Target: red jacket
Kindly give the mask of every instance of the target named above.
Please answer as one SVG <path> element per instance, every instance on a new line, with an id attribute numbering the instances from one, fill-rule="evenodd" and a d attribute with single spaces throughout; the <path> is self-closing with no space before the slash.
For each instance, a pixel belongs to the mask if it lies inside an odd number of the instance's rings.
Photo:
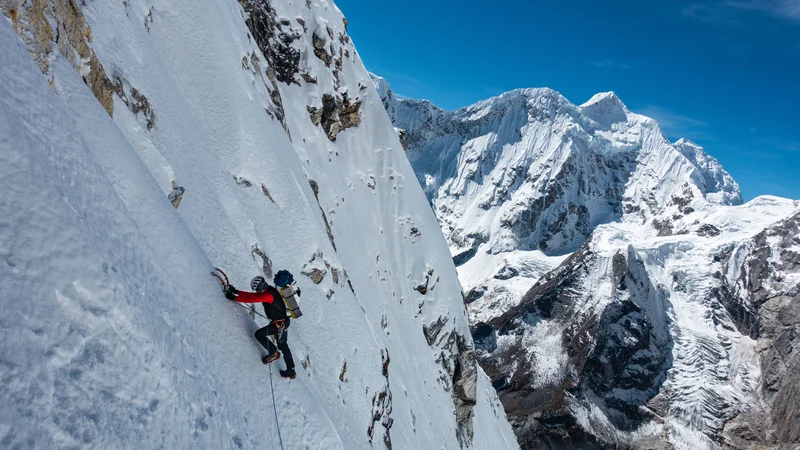
<path id="1" fill-rule="evenodd" d="M 240 303 L 262 303 L 266 315 L 270 320 L 277 321 L 287 320 L 286 306 L 279 291 L 272 286 L 268 286 L 266 291 L 262 293 L 256 292 L 247 292 L 239 291 L 238 295 L 235 300 Z"/>
<path id="2" fill-rule="evenodd" d="M 241 303 L 265 303 L 272 304 L 274 300 L 274 296 L 268 292 L 258 293 L 260 292 L 249 292 L 239 291 L 238 295 L 235 301 Z"/>

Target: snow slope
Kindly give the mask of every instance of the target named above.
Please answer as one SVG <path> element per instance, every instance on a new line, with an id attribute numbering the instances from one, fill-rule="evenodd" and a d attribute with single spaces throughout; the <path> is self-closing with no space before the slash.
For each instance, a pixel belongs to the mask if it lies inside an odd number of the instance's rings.
<path id="1" fill-rule="evenodd" d="M 331 2 L 257 3 L 268 15 L 258 16 L 245 1 L 135 1 L 48 4 L 43 23 L 29 5 L 0 4 L 9 20 L 0 20 L 0 150 L 3 195 L 0 234 L 2 323 L 0 345 L 0 441 L 2 448 L 370 448 L 478 448 L 518 446 L 488 379 L 477 367 L 457 276 L 445 244 L 379 99 L 346 33 L 341 14 Z M 263 351 L 251 335 L 264 322 L 225 300 L 209 272 L 216 265 L 224 268 L 238 287 L 246 288 L 252 276 L 288 267 L 303 289 L 303 318 L 293 322 L 288 335 L 299 374 L 295 381 L 277 379 L 277 367 L 264 368 L 260 361 Z M 315 125 L 308 108 L 325 106 L 324 94 L 360 99 L 359 123 L 332 135 L 328 115 Z M 315 35 L 338 35 L 336 53 L 349 53 L 331 68 L 314 51 Z M 295 54 L 304 77 L 283 81 L 283 56 Z M 169 202 L 173 181 L 185 190 L 177 209 Z M 46 30 L 58 27 L 60 39 L 47 49 Z M 275 44 L 281 33 L 298 35 L 287 47 Z M 269 385 L 274 384 L 277 424 Z"/>
<path id="2" fill-rule="evenodd" d="M 523 448 L 648 448 L 709 449 L 799 445 L 795 409 L 798 401 L 795 385 L 797 312 L 800 308 L 800 259 L 796 256 L 798 201 L 765 196 L 742 205 L 738 185 L 714 158 L 688 139 L 669 143 L 654 120 L 631 112 L 614 93 L 600 93 L 578 107 L 551 89 L 521 89 L 454 111 L 441 110 L 427 101 L 396 98 L 386 80 L 373 75 L 373 81 L 395 126 L 405 131 L 409 158 L 446 235 L 465 290 L 480 360 L 495 385 Z"/>

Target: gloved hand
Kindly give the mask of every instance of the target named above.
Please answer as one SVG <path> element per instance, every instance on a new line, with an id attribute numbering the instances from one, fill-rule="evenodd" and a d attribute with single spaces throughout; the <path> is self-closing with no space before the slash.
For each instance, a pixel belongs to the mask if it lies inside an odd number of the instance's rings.
<path id="1" fill-rule="evenodd" d="M 237 295 L 238 295 L 238 290 L 233 286 L 231 285 L 230 284 L 224 294 L 227 299 L 232 301 L 235 300 Z"/>
<path id="2" fill-rule="evenodd" d="M 296 295 L 300 296 L 301 295 L 301 291 L 299 287 L 295 290 Z"/>

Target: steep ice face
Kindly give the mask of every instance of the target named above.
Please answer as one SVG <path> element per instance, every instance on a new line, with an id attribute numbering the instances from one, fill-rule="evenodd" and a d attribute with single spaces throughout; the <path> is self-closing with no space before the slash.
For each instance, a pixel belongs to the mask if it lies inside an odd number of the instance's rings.
<path id="1" fill-rule="evenodd" d="M 379 97 L 382 99 L 387 99 L 387 102 L 394 102 L 394 95 L 389 84 L 387 80 L 374 74 L 370 73 L 370 77 L 375 87 Z"/>
<path id="2" fill-rule="evenodd" d="M 123 2 L 48 2 L 0 2 L 5 19 L 0 20 L 0 184 L 3 190 L 0 225 L 0 335 L 0 441 L 3 447 L 63 448 L 67 447 L 262 448 L 344 448 L 516 448 L 513 435 L 489 381 L 477 365 L 457 275 L 439 227 L 346 30 L 347 22 L 330 1 L 289 2 L 180 0 L 158 3 L 131 0 Z M 225 300 L 209 271 L 222 266 L 238 288 L 247 288 L 251 277 L 289 268 L 298 280 L 304 317 L 291 323 L 288 340 L 297 366 L 297 380 L 279 380 L 276 367 L 264 367 L 252 332 L 266 323 Z"/>
<path id="3" fill-rule="evenodd" d="M 717 203 L 734 205 L 743 203 L 738 183 L 722 167 L 718 160 L 707 154 L 702 147 L 682 137 L 672 145 L 679 151 L 698 169 L 697 173 L 698 177 L 697 184 L 708 198 L 714 199 Z"/>
<path id="4" fill-rule="evenodd" d="M 756 351 L 760 357 L 761 375 L 757 389 L 757 401 L 752 408 L 726 425 L 725 432 L 736 446 L 742 448 L 756 447 L 762 443 L 774 444 L 800 441 L 800 394 L 797 387 L 800 382 L 797 369 L 800 365 L 798 331 L 800 324 L 800 212 L 769 227 L 749 240 L 728 248 L 723 256 L 722 282 L 718 297 L 740 332 L 758 340 Z"/>
<path id="5" fill-rule="evenodd" d="M 614 92 L 597 93 L 588 101 L 580 106 L 583 112 L 590 118 L 605 128 L 610 128 L 613 124 L 627 121 L 630 112 Z"/>

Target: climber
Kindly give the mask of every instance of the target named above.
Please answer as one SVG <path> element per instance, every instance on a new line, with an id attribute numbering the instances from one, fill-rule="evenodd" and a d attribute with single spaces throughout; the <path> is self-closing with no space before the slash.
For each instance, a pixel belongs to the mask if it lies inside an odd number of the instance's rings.
<path id="1" fill-rule="evenodd" d="M 282 350 L 284 360 L 286 364 L 286 370 L 281 370 L 280 375 L 285 378 L 294 379 L 296 376 L 295 367 L 291 352 L 287 343 L 287 329 L 291 322 L 287 315 L 285 303 L 279 291 L 274 287 L 269 285 L 263 277 L 257 276 L 251 281 L 251 288 L 256 292 L 241 292 L 231 285 L 228 286 L 225 295 L 227 299 L 241 303 L 262 303 L 267 317 L 272 321 L 265 327 L 258 329 L 255 333 L 256 340 L 266 349 L 268 354 L 262 358 L 262 362 L 266 365 L 280 358 L 281 354 L 278 349 Z M 277 343 L 277 348 L 268 337 L 273 335 Z"/>

